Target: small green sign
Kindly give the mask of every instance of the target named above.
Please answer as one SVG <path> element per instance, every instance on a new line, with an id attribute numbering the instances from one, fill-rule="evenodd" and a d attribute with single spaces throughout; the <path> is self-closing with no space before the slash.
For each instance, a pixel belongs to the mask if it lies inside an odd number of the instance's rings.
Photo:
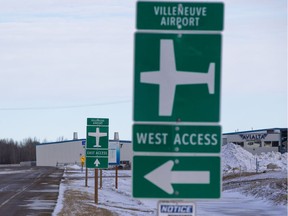
<path id="1" fill-rule="evenodd" d="M 100 168 L 98 169 L 108 168 L 108 161 L 109 153 L 108 149 L 109 145 L 109 119 L 103 118 L 88 118 L 87 120 L 86 135 L 86 167 L 89 168 Z"/>
<path id="2" fill-rule="evenodd" d="M 221 50 L 221 34 L 175 34 L 135 33 L 135 40 L 134 89 L 134 109 L 133 121 L 168 122 L 219 122 L 220 118 L 220 92 Z"/>
<path id="3" fill-rule="evenodd" d="M 86 149 L 86 156 L 88 157 L 95 156 L 108 157 L 108 154 L 109 150 L 105 149 L 101 150 L 103 149 Z"/>
<path id="4" fill-rule="evenodd" d="M 205 126 L 175 125 L 144 124 L 143 124 L 133 124 L 133 150 L 137 152 L 159 152 L 192 153 L 220 153 L 221 145 L 221 126 Z"/>
<path id="5" fill-rule="evenodd" d="M 108 126 L 109 124 L 109 119 L 107 118 L 87 118 L 87 125 L 102 126 Z"/>
<path id="6" fill-rule="evenodd" d="M 109 127 L 89 126 L 87 126 L 86 135 L 86 147 L 87 149 L 92 148 L 104 148 L 108 149 L 109 137 Z"/>
<path id="7" fill-rule="evenodd" d="M 219 156 L 210 156 L 206 157 L 202 156 L 197 156 L 193 157 L 183 156 L 134 156 L 133 161 L 133 188 L 132 193 L 134 198 L 150 198 L 173 199 L 218 199 L 221 195 L 221 161 Z"/>
<path id="8" fill-rule="evenodd" d="M 137 4 L 137 10 L 136 25 L 137 29 L 150 30 L 210 30 L 219 31 L 223 30 L 224 16 L 224 3 L 201 2 L 144 2 L 139 1 Z"/>
<path id="9" fill-rule="evenodd" d="M 92 157 L 86 156 L 86 166 L 87 168 L 104 169 L 108 168 L 108 157 Z"/>

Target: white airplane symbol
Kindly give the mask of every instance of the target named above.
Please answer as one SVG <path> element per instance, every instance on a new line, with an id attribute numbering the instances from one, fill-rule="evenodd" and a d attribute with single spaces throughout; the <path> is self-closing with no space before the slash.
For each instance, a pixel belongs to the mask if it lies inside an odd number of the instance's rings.
<path id="1" fill-rule="evenodd" d="M 100 128 L 96 128 L 96 132 L 89 132 L 88 135 L 89 136 L 95 137 L 96 139 L 96 145 L 92 146 L 95 147 L 102 147 L 99 145 L 99 141 L 100 137 L 108 136 L 107 135 L 107 133 L 103 133 L 103 132 L 101 133 L 99 129 Z"/>
<path id="2" fill-rule="evenodd" d="M 171 116 L 172 112 L 175 94 L 176 86 L 179 85 L 204 84 L 208 85 L 209 94 L 214 94 L 215 63 L 210 63 L 209 66 L 208 73 L 195 72 L 191 71 L 192 72 L 177 71 L 176 69 L 175 58 L 174 53 L 173 40 L 160 40 L 160 70 L 156 71 L 142 72 L 140 76 L 140 83 L 155 84 L 159 85 L 159 116 Z"/>

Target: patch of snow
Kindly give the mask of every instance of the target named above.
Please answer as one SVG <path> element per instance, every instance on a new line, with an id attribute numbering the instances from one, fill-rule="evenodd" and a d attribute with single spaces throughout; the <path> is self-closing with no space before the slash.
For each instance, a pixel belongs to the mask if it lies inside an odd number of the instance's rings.
<path id="1" fill-rule="evenodd" d="M 33 200 L 25 200 L 30 203 L 25 205 L 20 205 L 23 206 L 28 207 L 30 209 L 34 210 L 38 210 L 53 209 L 54 205 L 55 205 L 55 201 L 49 200 L 51 201 L 47 200 L 37 200 L 31 199 Z"/>
<path id="2" fill-rule="evenodd" d="M 61 211 L 63 207 L 64 193 L 66 189 L 66 184 L 61 183 L 64 181 L 62 180 L 59 187 L 59 192 L 58 196 L 57 203 L 52 214 L 52 216 L 57 216 Z"/>
<path id="3" fill-rule="evenodd" d="M 260 170 L 262 171 L 267 169 L 267 165 L 270 164 L 275 164 L 279 169 L 283 170 L 287 170 L 287 153 L 282 154 L 278 152 L 269 152 L 267 153 L 262 153 L 258 156 L 256 156 L 259 161 Z"/>
<path id="4" fill-rule="evenodd" d="M 196 215 L 199 216 L 213 215 L 214 216 L 240 216 L 247 215 L 245 216 L 259 215 L 257 216 L 287 215 L 287 211 L 286 206 L 276 206 L 266 202 L 261 199 L 256 198 L 252 196 L 247 196 L 241 193 L 236 190 L 223 191 L 221 199 L 207 202 L 208 201 L 202 201 L 196 202 Z"/>
<path id="5" fill-rule="evenodd" d="M 58 191 L 58 189 L 53 189 L 55 190 L 51 189 L 53 190 L 49 189 L 51 190 L 47 189 L 43 189 L 45 190 L 29 190 L 29 192 L 35 192 L 40 193 L 38 192 L 42 193 L 40 192 L 44 193 L 48 193 L 52 192 L 53 193 L 57 193 Z"/>
<path id="6" fill-rule="evenodd" d="M 2 174 L 6 174 L 4 175 L 8 174 L 23 173 L 29 171 L 27 170 L 0 170 L 0 176 Z"/>
<path id="7" fill-rule="evenodd" d="M 79 165 L 75 164 L 73 165 L 68 165 L 64 168 L 69 169 L 80 170 L 81 168 Z"/>

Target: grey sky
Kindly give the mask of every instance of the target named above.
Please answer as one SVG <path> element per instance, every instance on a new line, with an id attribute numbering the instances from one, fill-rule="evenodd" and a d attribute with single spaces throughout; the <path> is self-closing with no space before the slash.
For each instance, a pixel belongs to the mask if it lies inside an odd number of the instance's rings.
<path id="1" fill-rule="evenodd" d="M 113 132 L 118 131 L 121 139 L 131 139 L 133 79 L 133 39 L 135 31 L 135 1 L 115 0 L 41 0 L 0 0 L 0 99 L 0 138 L 11 138 L 19 140 L 29 137 L 35 137 L 41 140 L 54 141 L 59 137 L 70 139 L 74 131 L 79 132 L 79 138 L 85 138 L 86 117 L 110 118 L 110 138 L 114 137 Z M 287 2 L 283 0 L 254 0 L 250 1 L 238 0 L 226 0 L 225 5 L 225 25 L 223 33 L 222 72 L 221 124 L 224 132 L 272 127 L 287 127 Z"/>

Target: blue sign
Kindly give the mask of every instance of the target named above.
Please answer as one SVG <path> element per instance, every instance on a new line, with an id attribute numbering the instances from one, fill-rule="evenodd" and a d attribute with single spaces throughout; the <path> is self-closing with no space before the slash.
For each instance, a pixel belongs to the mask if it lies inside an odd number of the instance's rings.
<path id="1" fill-rule="evenodd" d="M 183 216 L 195 216 L 195 204 L 191 202 L 159 202 L 158 205 L 158 215 L 161 216 L 168 216 L 172 215 Z"/>
<path id="2" fill-rule="evenodd" d="M 120 163 L 120 148 L 119 141 L 113 142 L 114 141 L 110 141 L 109 144 L 109 155 L 108 159 L 109 165 L 119 165 Z"/>

